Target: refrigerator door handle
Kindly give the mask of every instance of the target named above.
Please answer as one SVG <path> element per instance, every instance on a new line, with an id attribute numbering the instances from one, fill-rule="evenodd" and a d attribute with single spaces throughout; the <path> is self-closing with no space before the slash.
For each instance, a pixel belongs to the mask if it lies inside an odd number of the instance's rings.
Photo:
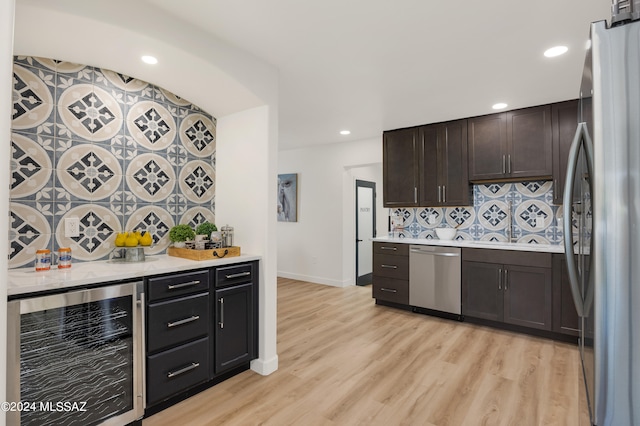
<path id="1" fill-rule="evenodd" d="M 594 275 L 593 262 L 594 264 L 593 236 L 595 229 L 591 230 L 592 235 L 590 239 L 589 269 L 588 267 L 589 275 L 587 282 L 587 287 L 585 293 L 583 305 L 583 313 L 588 316 L 594 299 Z M 586 154 L 588 178 L 593 183 L 594 160 L 593 145 L 588 129 L 585 124 L 583 134 L 583 143 Z M 593 191 L 590 191 L 590 205 L 594 206 L 594 196 Z M 593 226 L 595 227 L 596 222 L 593 217 L 593 208 L 591 208 Z"/>
<path id="2" fill-rule="evenodd" d="M 572 219 L 572 201 L 576 170 L 580 148 L 586 132 L 586 123 L 583 122 L 578 124 L 570 150 L 569 155 L 563 200 L 563 229 L 565 252 L 569 281 L 572 295 L 577 313 L 580 317 L 584 317 L 584 304 L 580 292 L 577 266 L 573 246 Z"/>

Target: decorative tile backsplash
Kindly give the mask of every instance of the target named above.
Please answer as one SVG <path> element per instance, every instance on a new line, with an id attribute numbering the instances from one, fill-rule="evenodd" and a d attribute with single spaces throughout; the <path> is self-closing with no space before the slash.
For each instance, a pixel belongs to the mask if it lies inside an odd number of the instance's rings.
<path id="1" fill-rule="evenodd" d="M 107 258 L 112 249 L 115 233 L 133 229 L 148 230 L 155 241 L 147 254 L 163 253 L 169 245 L 168 230 L 177 223 L 186 223 L 195 226 L 204 221 L 215 222 L 215 201 L 216 119 L 189 102 L 160 87 L 105 69 L 36 57 L 14 57 L 13 104 L 10 206 L 9 267 L 13 268 L 33 265 L 35 250 L 45 248 L 55 251 L 60 247 L 71 247 L 74 261 L 87 261 Z M 80 237 L 64 237 L 64 218 L 78 217 L 80 225 Z"/>
<path id="2" fill-rule="evenodd" d="M 448 207 L 397 209 L 390 210 L 390 214 L 400 214 L 404 220 L 404 229 L 398 233 L 400 237 L 413 238 L 436 238 L 435 227 L 458 227 L 457 239 L 508 242 L 509 238 L 509 222 L 512 221 L 513 239 L 519 243 L 562 244 L 563 239 L 562 222 L 562 207 L 553 205 L 552 183 L 548 181 L 532 181 L 519 183 L 498 183 L 475 185 L 473 189 L 474 207 Z"/>

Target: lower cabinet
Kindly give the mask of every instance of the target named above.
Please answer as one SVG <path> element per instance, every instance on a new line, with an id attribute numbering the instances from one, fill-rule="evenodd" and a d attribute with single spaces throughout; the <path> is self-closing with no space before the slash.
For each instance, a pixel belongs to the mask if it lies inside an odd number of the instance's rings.
<path id="1" fill-rule="evenodd" d="M 388 302 L 405 305 L 409 305 L 409 245 L 401 243 L 388 243 L 374 242 L 373 247 L 373 265 L 372 288 L 372 296 L 378 301 Z"/>
<path id="2" fill-rule="evenodd" d="M 217 317 L 215 323 L 215 353 L 214 374 L 220 374 L 232 368 L 247 362 L 255 358 L 257 345 L 256 338 L 256 297 L 255 292 L 257 287 L 254 283 L 257 277 L 257 271 L 253 264 L 218 268 L 216 272 L 215 294 L 216 312 Z"/>
<path id="3" fill-rule="evenodd" d="M 551 254 L 547 253 L 518 252 L 512 251 L 471 249 L 462 249 L 462 315 L 544 330 L 552 330 L 552 283 Z"/>
<path id="4" fill-rule="evenodd" d="M 572 336 L 579 336 L 579 317 L 576 310 L 569 282 L 566 260 L 564 254 L 553 254 L 553 261 L 553 331 Z"/>
<path id="5" fill-rule="evenodd" d="M 146 308 L 146 340 L 145 344 L 146 358 L 146 407 L 153 407 L 174 397 L 179 397 L 195 387 L 215 382 L 217 376 L 248 363 L 257 356 L 257 315 L 258 261 L 153 277 L 146 279 L 145 293 L 147 297 Z"/>

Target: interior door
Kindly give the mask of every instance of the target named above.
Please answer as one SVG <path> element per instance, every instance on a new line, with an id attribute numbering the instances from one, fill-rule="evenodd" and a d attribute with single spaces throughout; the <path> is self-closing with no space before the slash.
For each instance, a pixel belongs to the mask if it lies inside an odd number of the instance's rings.
<path id="1" fill-rule="evenodd" d="M 372 240 L 375 236 L 375 182 L 356 180 L 356 285 L 366 285 L 371 284 L 372 268 Z"/>

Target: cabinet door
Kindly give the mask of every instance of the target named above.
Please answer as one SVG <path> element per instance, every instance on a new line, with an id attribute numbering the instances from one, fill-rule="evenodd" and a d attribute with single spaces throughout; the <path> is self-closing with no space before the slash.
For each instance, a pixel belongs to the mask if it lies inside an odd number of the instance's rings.
<path id="1" fill-rule="evenodd" d="M 552 290 L 551 269 L 534 267 L 507 265 L 504 270 L 505 276 L 503 281 L 504 295 L 504 322 L 517 325 L 546 330 L 551 330 L 552 308 L 551 300 Z"/>
<path id="2" fill-rule="evenodd" d="M 438 151 L 438 125 L 430 125 L 420 127 L 421 150 L 420 163 L 421 176 L 419 201 L 421 206 L 436 206 L 440 205 L 440 195 L 441 175 L 440 170 L 442 161 Z"/>
<path id="3" fill-rule="evenodd" d="M 219 374 L 231 368 L 250 361 L 255 357 L 254 338 L 254 316 L 253 283 L 229 287 L 215 291 L 216 310 L 215 317 L 215 361 L 214 374 Z"/>
<path id="4" fill-rule="evenodd" d="M 440 205 L 449 206 L 456 206 L 469 205 L 470 201 L 470 188 L 468 176 L 467 129 L 467 120 L 460 120 L 453 122 L 445 123 L 441 128 L 439 142 L 439 163 L 441 167 L 441 177 L 440 182 L 441 188 L 441 201 Z"/>
<path id="5" fill-rule="evenodd" d="M 503 270 L 502 265 L 489 263 L 462 261 L 462 314 L 466 316 L 479 318 L 496 321 L 502 321 L 503 317 L 503 299 L 502 282 Z"/>
<path id="6" fill-rule="evenodd" d="M 470 181 L 479 181 L 504 178 L 506 171 L 506 153 L 507 149 L 506 126 L 506 115 L 504 113 L 468 119 L 468 143 L 469 157 L 468 172 Z"/>
<path id="7" fill-rule="evenodd" d="M 419 165 L 417 129 L 411 128 L 384 132 L 383 137 L 383 205 L 390 208 L 418 206 L 419 184 Z"/>
<path id="8" fill-rule="evenodd" d="M 553 318 L 552 325 L 553 331 L 574 336 L 579 336 L 579 317 L 576 310 L 570 287 L 568 273 L 565 258 L 563 254 L 557 254 L 553 256 Z"/>
<path id="9" fill-rule="evenodd" d="M 547 178 L 552 177 L 552 158 L 551 105 L 546 105 L 537 107 L 529 108 L 507 112 L 507 145 L 508 145 L 506 166 L 507 175 L 511 178 L 530 178 L 534 177 Z"/>
<path id="10" fill-rule="evenodd" d="M 570 147 L 577 127 L 578 119 L 578 100 L 552 104 L 552 127 L 553 149 L 553 204 L 562 204 L 568 158 Z"/>

